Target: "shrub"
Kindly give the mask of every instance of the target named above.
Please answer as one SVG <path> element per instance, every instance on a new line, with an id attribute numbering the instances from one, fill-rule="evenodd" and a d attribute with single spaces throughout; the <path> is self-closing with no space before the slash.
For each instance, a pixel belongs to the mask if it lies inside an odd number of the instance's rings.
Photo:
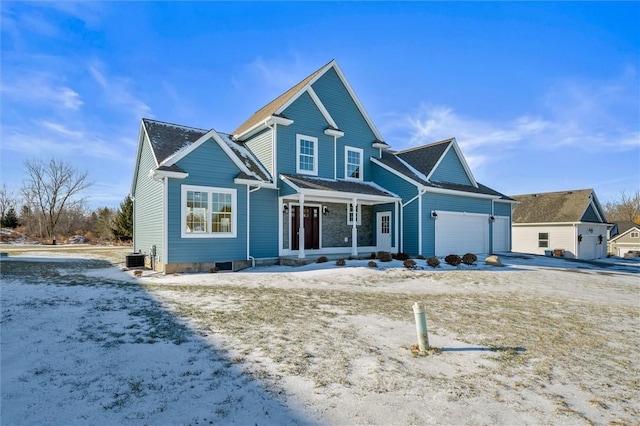
<path id="1" fill-rule="evenodd" d="M 343 258 L 339 258 L 341 259 L 337 259 L 335 264 L 337 265 L 335 266 L 345 266 L 346 264 L 346 260 Z"/>
<path id="2" fill-rule="evenodd" d="M 416 268 L 416 264 L 415 260 L 411 259 L 405 259 L 403 262 L 403 266 L 408 269 L 414 269 Z"/>
<path id="3" fill-rule="evenodd" d="M 458 266 L 462 261 L 462 260 L 459 255 L 453 254 L 446 256 L 445 259 L 444 259 L 446 263 L 451 265 L 454 266 Z"/>
<path id="4" fill-rule="evenodd" d="M 389 262 L 393 260 L 393 257 L 391 253 L 390 252 L 380 251 L 379 253 L 378 251 L 377 258 L 382 262 Z"/>
<path id="5" fill-rule="evenodd" d="M 417 259 L 421 260 L 425 260 L 426 258 L 425 256 L 420 254 L 421 255 L 417 255 L 416 258 Z"/>
<path id="6" fill-rule="evenodd" d="M 375 261 L 371 260 L 372 261 L 369 261 L 367 265 L 372 268 L 377 267 L 377 263 Z"/>
<path id="7" fill-rule="evenodd" d="M 397 260 L 404 261 L 410 258 L 409 254 L 402 252 L 400 252 L 396 254 L 395 257 Z"/>
<path id="8" fill-rule="evenodd" d="M 324 263 L 328 262 L 328 258 L 326 256 L 322 256 L 317 259 L 316 263 Z"/>
<path id="9" fill-rule="evenodd" d="M 377 255 L 376 252 L 372 252 L 370 255 L 370 259 L 376 259 Z"/>
<path id="10" fill-rule="evenodd" d="M 467 265 L 471 265 L 475 263 L 477 261 L 477 257 L 475 254 L 471 253 L 466 253 L 462 258 L 462 262 Z"/>
<path id="11" fill-rule="evenodd" d="M 427 259 L 427 264 L 433 268 L 435 268 L 439 266 L 440 264 L 440 260 L 436 257 L 434 256 Z"/>
<path id="12" fill-rule="evenodd" d="M 218 267 L 214 267 L 210 269 L 210 273 L 216 273 L 220 270 L 219 269 Z"/>

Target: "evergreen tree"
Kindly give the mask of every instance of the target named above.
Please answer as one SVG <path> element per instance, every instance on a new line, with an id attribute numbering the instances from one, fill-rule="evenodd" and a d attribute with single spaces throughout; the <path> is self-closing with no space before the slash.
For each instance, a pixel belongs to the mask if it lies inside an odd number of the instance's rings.
<path id="1" fill-rule="evenodd" d="M 115 238 L 124 241 L 130 241 L 133 237 L 133 202 L 130 196 L 128 194 L 124 201 L 121 203 L 113 221 L 112 231 Z"/>
<path id="2" fill-rule="evenodd" d="M 1 219 L 0 222 L 0 226 L 3 227 L 15 229 L 19 224 L 18 222 L 18 218 L 15 211 L 14 207 L 10 207 L 7 212 L 3 214 Z"/>

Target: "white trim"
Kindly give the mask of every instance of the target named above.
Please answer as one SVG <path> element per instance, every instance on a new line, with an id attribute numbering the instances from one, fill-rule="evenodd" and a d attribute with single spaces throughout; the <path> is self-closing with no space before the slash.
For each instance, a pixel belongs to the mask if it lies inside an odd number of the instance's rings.
<path id="1" fill-rule="evenodd" d="M 459 147 L 455 138 L 452 138 L 449 144 L 432 169 L 427 177 L 427 180 L 430 181 L 431 177 L 445 157 L 450 150 L 452 146 L 456 153 L 458 158 L 462 165 L 468 178 L 474 187 L 479 187 Z"/>
<path id="2" fill-rule="evenodd" d="M 260 188 L 265 189 L 278 189 L 277 185 L 274 183 L 267 183 L 262 181 L 258 181 L 249 179 L 234 178 L 234 184 L 243 185 L 259 186 Z"/>
<path id="3" fill-rule="evenodd" d="M 249 138 L 258 133 L 264 129 L 272 126 L 273 125 L 278 125 L 288 126 L 294 123 L 293 120 L 282 117 L 274 116 L 272 115 L 261 121 L 256 124 L 244 132 L 240 134 L 234 135 L 237 139 L 244 140 Z"/>
<path id="4" fill-rule="evenodd" d="M 318 176 L 318 138 L 305 135 L 301 134 L 296 134 L 296 173 L 301 174 L 314 176 Z M 300 149 L 300 144 L 302 140 L 313 142 L 313 170 L 310 171 L 300 168 L 300 158 L 301 154 Z M 308 156 L 308 153 L 303 155 Z"/>
<path id="5" fill-rule="evenodd" d="M 613 237 L 608 239 L 609 242 L 615 242 L 620 238 L 632 232 L 640 232 L 640 226 L 634 226 L 622 233 L 620 233 Z M 630 238 L 636 238 L 631 236 L 630 236 Z M 630 244 L 636 244 L 634 243 L 627 243 Z"/>
<path id="6" fill-rule="evenodd" d="M 337 129 L 338 127 L 337 125 L 317 95 L 312 87 L 308 85 L 307 91 L 310 96 L 318 109 L 319 109 L 325 119 L 330 126 Z"/>
<path id="7" fill-rule="evenodd" d="M 309 88 L 329 70 L 329 69 L 334 68 L 338 76 L 341 80 L 346 89 L 373 133 L 378 140 L 382 141 L 383 139 L 379 132 L 358 98 L 335 60 L 333 60 L 319 71 L 315 77 L 313 78 L 274 113 L 280 114 L 294 102 Z"/>
<path id="8" fill-rule="evenodd" d="M 149 171 L 148 176 L 155 180 L 160 180 L 166 178 L 164 177 L 179 179 L 183 179 L 188 178 L 189 174 L 185 172 L 180 172 L 160 170 L 153 169 Z"/>
<path id="9" fill-rule="evenodd" d="M 331 129 L 325 129 L 324 132 L 325 135 L 333 136 L 336 138 L 342 137 L 344 136 L 344 132 L 339 130 Z"/>
<path id="10" fill-rule="evenodd" d="M 181 217 L 180 221 L 181 227 L 181 238 L 237 238 L 237 220 L 238 216 L 237 205 L 237 190 L 233 188 L 213 187 L 189 185 L 181 185 L 181 196 L 180 200 L 181 204 Z M 205 192 L 208 194 L 207 203 L 207 214 L 206 218 L 207 228 L 207 232 L 197 233 L 189 233 L 185 232 L 186 228 L 186 223 L 187 209 L 186 204 L 188 191 L 194 191 Z M 231 232 L 212 232 L 211 214 L 213 213 L 212 208 L 212 193 L 231 194 Z"/>
<path id="11" fill-rule="evenodd" d="M 166 266 L 168 263 L 168 253 L 169 249 L 168 238 L 168 178 L 164 178 L 162 188 L 163 193 L 162 198 L 163 196 L 163 225 L 162 238 L 163 242 L 162 253 L 162 272 L 166 274 Z"/>
<path id="12" fill-rule="evenodd" d="M 350 181 L 363 181 L 364 167 L 364 163 L 363 156 L 364 158 L 364 153 L 363 149 L 350 146 L 345 146 L 344 157 L 344 179 Z M 358 167 L 358 171 L 359 177 L 355 178 L 348 176 L 348 165 L 349 167 L 348 157 L 349 151 L 354 152 L 359 154 L 360 161 Z"/>

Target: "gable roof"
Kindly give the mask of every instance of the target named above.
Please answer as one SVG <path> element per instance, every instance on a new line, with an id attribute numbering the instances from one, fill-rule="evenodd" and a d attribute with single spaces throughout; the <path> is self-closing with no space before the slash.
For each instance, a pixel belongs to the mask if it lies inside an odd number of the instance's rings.
<path id="1" fill-rule="evenodd" d="M 330 69 L 334 69 L 341 81 L 344 85 L 362 115 L 376 137 L 376 143 L 384 143 L 383 139 L 361 103 L 335 60 L 331 61 L 305 78 L 300 82 L 257 111 L 236 129 L 231 133 L 237 138 L 241 138 L 253 129 L 259 126 L 271 117 L 287 118 L 282 113 L 286 108 L 305 92 L 308 92 L 320 110 L 327 120 L 329 129 L 336 130 L 334 125 L 335 123 L 319 100 L 315 92 L 311 86 L 316 81 Z"/>
<path id="2" fill-rule="evenodd" d="M 434 191 L 443 190 L 465 192 L 478 195 L 495 197 L 507 201 L 513 201 L 511 198 L 475 181 L 462 155 L 457 149 L 455 138 L 445 140 L 397 152 L 383 151 L 381 157 L 372 157 L 371 162 L 385 167 L 414 185 L 421 185 Z M 471 182 L 476 185 L 467 185 L 431 180 L 431 176 L 442 159 L 450 149 L 455 149 Z"/>
<path id="3" fill-rule="evenodd" d="M 580 189 L 582 190 L 563 191 L 535 194 L 527 194 L 510 196 L 519 203 L 513 208 L 513 223 L 572 223 L 581 222 L 584 215 L 587 210 L 593 204 L 595 211 L 600 217 L 602 223 L 606 223 L 606 219 L 593 189 Z"/>
<path id="4" fill-rule="evenodd" d="M 252 179 L 265 182 L 272 182 L 271 176 L 267 172 L 244 144 L 234 141 L 231 135 L 210 130 L 206 130 L 147 119 L 142 119 L 142 125 L 147 135 L 159 170 L 181 171 L 181 169 L 175 164 L 206 141 L 212 139 L 226 152 L 229 157 L 239 168 L 243 179 Z"/>
<path id="5" fill-rule="evenodd" d="M 630 231 L 634 229 L 640 231 L 640 225 L 634 222 L 628 221 L 622 221 L 615 223 L 612 229 L 612 233 L 615 229 L 615 233 L 610 236 L 610 240 L 614 240 L 619 238 Z"/>

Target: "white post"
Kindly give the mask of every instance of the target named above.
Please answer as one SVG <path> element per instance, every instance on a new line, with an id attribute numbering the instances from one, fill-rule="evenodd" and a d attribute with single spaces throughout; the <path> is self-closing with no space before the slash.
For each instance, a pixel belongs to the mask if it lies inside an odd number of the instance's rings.
<path id="1" fill-rule="evenodd" d="M 424 303 L 417 302 L 413 305 L 413 309 L 415 317 L 417 334 L 418 340 L 418 344 L 420 352 L 424 352 L 429 348 L 427 328 Z"/>
<path id="2" fill-rule="evenodd" d="M 299 249 L 298 258 L 303 259 L 305 258 L 305 240 L 304 217 L 304 194 L 299 194 Z"/>
<path id="3" fill-rule="evenodd" d="M 355 197 L 352 201 L 352 213 L 353 211 L 352 220 L 352 256 L 358 256 L 357 243 L 357 219 L 360 214 L 361 217 L 362 212 L 358 211 L 357 199 Z"/>

